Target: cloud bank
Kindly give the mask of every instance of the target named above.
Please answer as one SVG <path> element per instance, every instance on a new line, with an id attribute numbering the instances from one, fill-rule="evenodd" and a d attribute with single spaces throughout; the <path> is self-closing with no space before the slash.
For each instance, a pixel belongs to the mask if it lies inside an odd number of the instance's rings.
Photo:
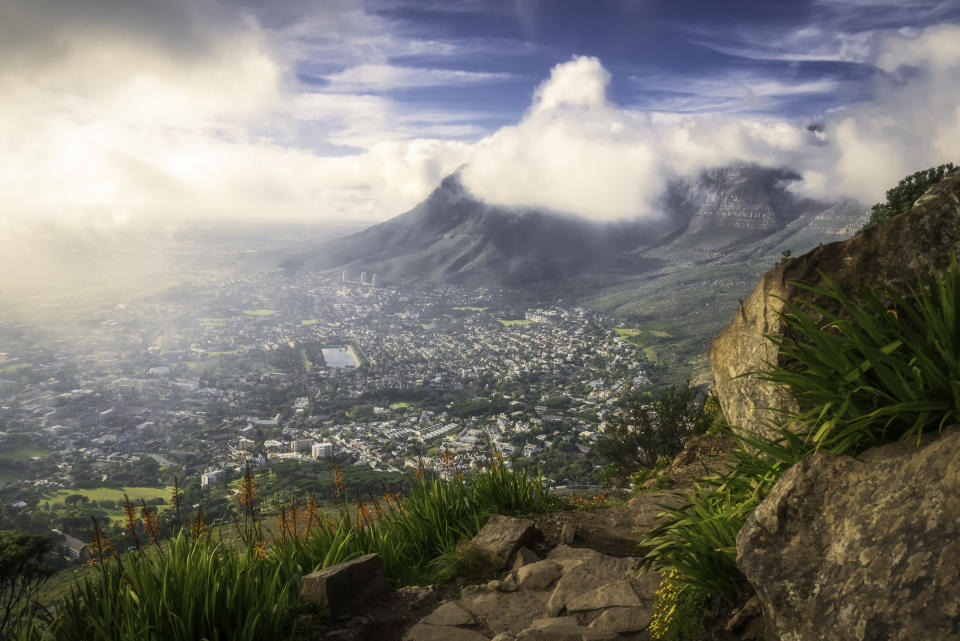
<path id="1" fill-rule="evenodd" d="M 657 214 L 657 201 L 667 180 L 736 161 L 790 167 L 803 174 L 802 192 L 821 197 L 853 196 L 872 203 L 901 176 L 932 164 L 959 159 L 960 135 L 960 28 L 949 24 L 911 31 L 880 28 L 864 33 L 826 35 L 808 27 L 779 40 L 776 49 L 742 41 L 728 46 L 753 59 L 841 60 L 875 69 L 867 100 L 799 122 L 750 114 L 752 107 L 789 96 L 830 92 L 840 82 L 832 77 L 788 83 L 745 73 L 696 81 L 696 94 L 718 106 L 689 114 L 680 101 L 654 109 L 620 105 L 609 98 L 611 75 L 598 58 L 579 56 L 555 66 L 534 92 L 520 122 L 490 132 L 488 113 L 401 103 L 390 92 L 433 87 L 473 88 L 518 80 L 517 74 L 460 69 L 463 60 L 510 50 L 516 43 L 441 40 L 411 35 L 388 19 L 368 14 L 357 0 L 240 8 L 209 0 L 172 0 L 163 3 L 122 0 L 0 0 L 0 194 L 0 239 L 45 223 L 104 230 L 131 223 L 171 224 L 190 219 L 266 218 L 372 222 L 400 213 L 423 199 L 446 175 L 465 162 L 464 182 L 477 196 L 494 203 L 554 210 L 602 220 Z M 637 76 L 632 81 L 656 90 L 683 92 L 675 79 Z M 409 62 L 426 58 L 444 62 L 431 67 Z M 822 134 L 806 130 L 813 120 L 822 126 Z"/>
<path id="2" fill-rule="evenodd" d="M 960 160 L 960 26 L 942 25 L 915 34 L 895 32 L 880 35 L 870 57 L 879 72 L 871 83 L 872 99 L 831 112 L 817 119 L 823 131 L 815 135 L 806 128 L 811 123 L 724 114 L 681 114 L 632 110 L 614 105 L 605 94 L 611 77 L 597 58 L 579 57 L 555 67 L 535 93 L 531 107 L 517 126 L 506 127 L 476 144 L 463 178 L 473 193 L 490 202 L 509 206 L 542 207 L 601 220 L 658 215 L 657 200 L 670 177 L 691 176 L 702 169 L 732 163 L 752 163 L 796 169 L 805 179 L 796 188 L 808 195 L 821 198 L 854 197 L 870 204 L 901 177 L 926 166 Z M 756 84 L 757 96 L 771 90 L 767 80 Z"/>

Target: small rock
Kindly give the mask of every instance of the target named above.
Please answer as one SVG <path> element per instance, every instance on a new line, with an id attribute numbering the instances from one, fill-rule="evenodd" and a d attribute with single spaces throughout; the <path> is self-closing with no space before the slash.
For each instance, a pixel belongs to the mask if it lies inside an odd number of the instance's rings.
<path id="1" fill-rule="evenodd" d="M 435 590 L 432 586 L 407 586 L 397 590 L 396 595 L 399 599 L 404 601 L 414 607 L 426 606 L 437 601 L 437 594 Z"/>
<path id="2" fill-rule="evenodd" d="M 549 560 L 544 560 L 524 566 L 517 570 L 516 579 L 517 584 L 524 589 L 535 590 L 542 590 L 546 589 L 554 583 L 562 574 L 562 567 L 556 562 Z"/>
<path id="3" fill-rule="evenodd" d="M 353 560 L 338 564 L 307 575 L 302 578 L 301 598 L 326 609 L 331 620 L 337 619 L 371 598 L 387 590 L 383 560 L 378 554 L 369 554 Z"/>
<path id="4" fill-rule="evenodd" d="M 516 570 L 523 566 L 540 561 L 539 556 L 533 551 L 526 547 L 521 547 L 514 556 L 514 561 L 512 566 L 512 570 Z"/>
<path id="5" fill-rule="evenodd" d="M 533 543 L 535 536 L 534 521 L 527 519 L 520 519 L 499 515 L 493 515 L 471 542 L 475 546 L 487 554 L 498 567 L 506 567 L 520 547 L 528 547 Z"/>
<path id="6" fill-rule="evenodd" d="M 588 626 L 621 634 L 627 634 L 644 630 L 648 627 L 652 616 L 651 609 L 644 607 L 614 607 L 606 610 L 598 617 Z"/>
<path id="7" fill-rule="evenodd" d="M 465 626 L 474 625 L 476 621 L 471 613 L 455 602 L 446 602 L 429 615 L 422 620 L 421 623 L 442 626 Z"/>
<path id="8" fill-rule="evenodd" d="M 506 632 L 501 632 L 492 638 L 490 641 L 516 641 L 516 636 Z"/>
<path id="9" fill-rule="evenodd" d="M 567 523 L 561 528 L 560 541 L 566 545 L 572 545 L 576 536 L 577 530 L 577 525 L 574 523 Z"/>
<path id="10" fill-rule="evenodd" d="M 486 636 L 472 630 L 457 627 L 441 626 L 433 625 L 422 623 L 418 623 L 411 628 L 403 637 L 403 641 L 488 641 Z"/>

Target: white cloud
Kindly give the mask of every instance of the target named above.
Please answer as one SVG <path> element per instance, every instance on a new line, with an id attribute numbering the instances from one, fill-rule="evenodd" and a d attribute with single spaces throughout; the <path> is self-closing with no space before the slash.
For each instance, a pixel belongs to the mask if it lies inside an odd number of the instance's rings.
<path id="1" fill-rule="evenodd" d="M 536 93 L 532 106 L 518 125 L 502 129 L 476 145 L 463 177 L 466 184 L 478 197 L 502 205 L 545 208 L 601 220 L 658 214 L 657 201 L 669 177 L 693 174 L 707 167 L 743 162 L 796 169 L 806 178 L 797 189 L 814 197 L 852 196 L 869 203 L 881 199 L 885 190 L 906 174 L 932 165 L 960 159 L 960 26 L 943 25 L 916 32 L 883 33 L 869 57 L 879 68 L 895 72 L 876 78 L 871 99 L 823 115 L 824 134 L 815 136 L 805 129 L 808 123 L 716 113 L 703 114 L 645 113 L 617 107 L 604 96 L 610 76 L 596 58 L 579 57 L 555 67 Z M 829 81 L 792 86 L 775 81 L 754 79 L 749 87 L 757 96 L 826 91 Z M 718 98 L 737 93 L 735 87 L 722 88 L 721 84 L 705 87 Z M 910 72 L 898 73 L 907 65 Z"/>
<path id="2" fill-rule="evenodd" d="M 703 168 L 739 161 L 776 163 L 804 145 L 805 134 L 799 128 L 777 121 L 732 119 L 721 115 L 691 116 L 643 113 L 620 108 L 608 101 L 605 95 L 610 76 L 597 58 L 579 57 L 553 68 L 549 79 L 537 89 L 532 106 L 519 125 L 503 129 L 477 144 L 463 175 L 469 189 L 483 199 L 502 205 L 545 208 L 603 221 L 658 213 L 657 203 L 667 179 L 676 174 L 691 174 Z"/>
<path id="3" fill-rule="evenodd" d="M 514 78 L 513 74 L 505 73 L 472 72 L 457 70 L 405 67 L 380 64 L 365 64 L 349 68 L 326 77 L 331 91 L 384 91 L 403 88 L 451 86 L 500 82 Z"/>

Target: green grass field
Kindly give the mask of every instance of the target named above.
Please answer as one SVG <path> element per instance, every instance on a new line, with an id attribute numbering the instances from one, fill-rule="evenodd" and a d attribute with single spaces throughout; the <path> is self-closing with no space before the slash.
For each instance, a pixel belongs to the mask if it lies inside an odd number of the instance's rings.
<path id="1" fill-rule="evenodd" d="M 0 461 L 21 462 L 26 461 L 34 457 L 42 457 L 50 453 L 46 450 L 36 446 L 24 446 L 11 450 L 7 450 L 0 452 Z"/>
<path id="2" fill-rule="evenodd" d="M 243 314 L 250 316 L 260 316 L 262 317 L 271 316 L 277 313 L 277 310 L 265 309 L 258 309 L 254 310 L 244 310 Z"/>
<path id="3" fill-rule="evenodd" d="M 198 324 L 203 327 L 219 327 L 223 326 L 227 323 L 228 319 L 224 318 L 212 317 L 202 317 L 197 320 Z"/>
<path id="4" fill-rule="evenodd" d="M 515 320 L 499 319 L 499 321 L 503 326 L 507 327 L 520 326 L 524 326 L 532 324 L 532 321 L 526 320 Z"/>
<path id="5" fill-rule="evenodd" d="M 19 370 L 29 368 L 33 366 L 31 363 L 18 363 L 10 365 L 4 367 L 0 367 L 0 374 L 5 374 L 14 373 Z"/>
<path id="6" fill-rule="evenodd" d="M 398 402 L 390 404 L 389 408 L 393 410 L 394 409 L 401 409 L 408 408 L 410 404 L 406 402 Z"/>
<path id="7" fill-rule="evenodd" d="M 642 330 L 635 328 L 616 328 L 616 332 L 619 337 L 624 338 L 630 338 L 638 336 L 642 334 Z"/>
<path id="8" fill-rule="evenodd" d="M 129 487 L 121 489 L 105 488 L 58 490 L 47 497 L 51 504 L 62 503 L 67 496 L 77 494 L 85 496 L 91 501 L 108 501 L 123 502 L 125 492 L 134 503 L 138 503 L 141 498 L 148 501 L 159 497 L 169 502 L 172 488 L 168 486 L 163 488 L 137 487 Z M 160 506 L 162 510 L 165 506 Z"/>
<path id="9" fill-rule="evenodd" d="M 319 321 L 316 319 L 309 319 L 305 320 L 302 320 L 300 323 L 301 326 L 308 326 L 317 325 Z"/>

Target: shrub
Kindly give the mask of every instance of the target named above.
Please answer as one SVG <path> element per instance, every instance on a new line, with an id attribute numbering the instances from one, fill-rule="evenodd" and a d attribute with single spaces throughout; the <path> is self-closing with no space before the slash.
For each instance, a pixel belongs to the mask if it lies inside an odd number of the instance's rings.
<path id="1" fill-rule="evenodd" d="M 960 269 L 954 256 L 945 272 L 925 272 L 907 297 L 889 288 L 875 289 L 857 288 L 859 303 L 828 280 L 826 286 L 799 285 L 804 289 L 834 303 L 840 311 L 836 314 L 811 303 L 787 306 L 781 317 L 788 330 L 783 337 L 769 337 L 778 345 L 781 362 L 788 363 L 760 376 L 763 380 L 790 388 L 800 404 L 801 412 L 784 418 L 799 431 L 809 432 L 815 445 L 836 453 L 854 453 L 875 445 L 910 437 L 919 439 L 923 432 L 960 420 Z"/>
<path id="2" fill-rule="evenodd" d="M 673 570 L 663 575 L 656 593 L 656 600 L 653 615 L 648 629 L 652 638 L 661 641 L 687 641 L 696 637 L 704 631 L 703 621 L 709 594 L 690 585 L 679 581 L 677 572 Z"/>
<path id="3" fill-rule="evenodd" d="M 781 365 L 760 376 L 763 381 L 789 387 L 801 406 L 797 413 L 783 414 L 783 424 L 767 426 L 777 435 L 770 440 L 733 428 L 741 446 L 730 454 L 728 469 L 701 480 L 679 506 L 664 506 L 665 519 L 642 542 L 650 549 L 641 566 L 667 573 L 675 586 L 668 589 L 720 597 L 732 603 L 739 593 L 742 577 L 736 564 L 736 534 L 786 469 L 821 448 L 832 453 L 853 455 L 875 445 L 902 439 L 919 439 L 923 433 L 960 421 L 960 268 L 955 257 L 943 273 L 926 272 L 907 296 L 888 289 L 858 289 L 855 300 L 828 281 L 825 287 L 802 285 L 806 290 L 837 305 L 838 314 L 809 303 L 787 306 L 781 315 L 789 338 L 770 337 L 777 343 Z M 659 624 L 673 635 L 669 616 Z"/>
<path id="4" fill-rule="evenodd" d="M 886 201 L 872 206 L 870 218 L 862 229 L 867 228 L 909 209 L 918 198 L 931 186 L 939 182 L 949 173 L 955 170 L 956 166 L 952 163 L 948 163 L 917 172 L 900 180 L 898 185 L 886 191 Z"/>
<path id="5" fill-rule="evenodd" d="M 688 381 L 684 386 L 672 386 L 652 402 L 646 403 L 638 394 L 630 398 L 625 415 L 618 417 L 597 442 L 596 450 L 600 457 L 610 462 L 619 477 L 625 479 L 641 468 L 655 468 L 661 458 L 671 459 L 680 452 L 689 437 L 703 433 L 709 424 L 704 413 L 704 398 Z"/>

